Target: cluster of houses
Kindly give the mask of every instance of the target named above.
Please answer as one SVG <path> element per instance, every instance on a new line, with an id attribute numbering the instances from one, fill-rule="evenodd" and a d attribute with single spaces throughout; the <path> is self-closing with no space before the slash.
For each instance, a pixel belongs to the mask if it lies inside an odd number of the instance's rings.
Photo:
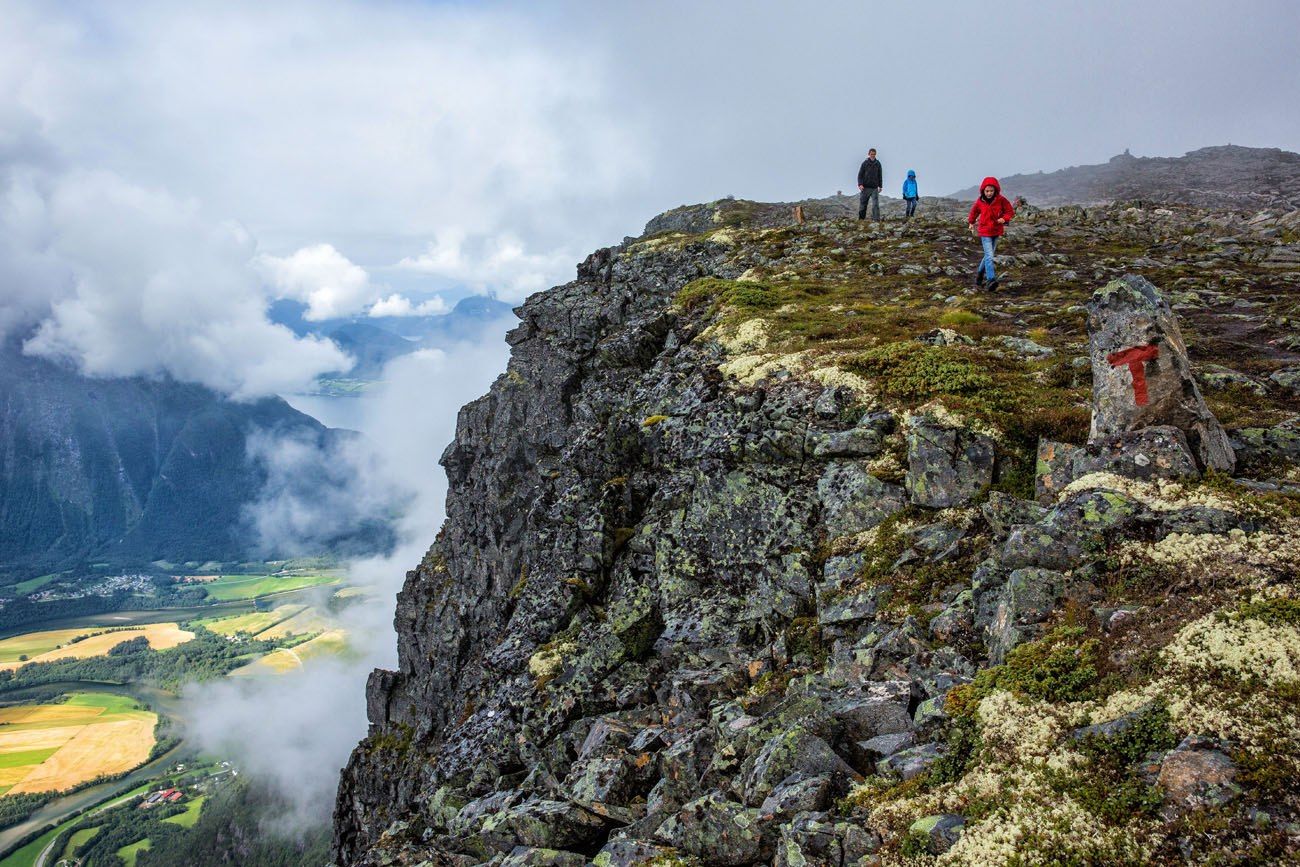
<path id="1" fill-rule="evenodd" d="M 238 769 L 230 761 L 222 761 L 204 775 L 196 778 L 195 774 L 182 779 L 150 793 L 139 803 L 139 809 L 147 810 L 159 805 L 179 803 L 185 797 L 187 788 L 191 796 L 212 791 L 238 776 Z M 178 763 L 171 768 L 172 774 L 184 774 L 187 769 L 186 763 Z M 201 768 L 196 774 L 205 774 Z"/>
<path id="2" fill-rule="evenodd" d="M 179 790 L 175 788 L 166 788 L 151 793 L 139 804 L 139 809 L 144 810 L 150 809 L 155 806 L 168 803 L 176 803 L 182 800 L 184 794 Z"/>
<path id="3" fill-rule="evenodd" d="M 49 589 L 37 590 L 26 597 L 31 601 L 42 602 L 83 598 L 89 595 L 108 597 L 120 592 L 151 594 L 155 588 L 153 576 L 145 574 L 123 574 L 107 577 L 92 585 L 82 587 L 78 587 L 71 583 L 60 583 Z"/>

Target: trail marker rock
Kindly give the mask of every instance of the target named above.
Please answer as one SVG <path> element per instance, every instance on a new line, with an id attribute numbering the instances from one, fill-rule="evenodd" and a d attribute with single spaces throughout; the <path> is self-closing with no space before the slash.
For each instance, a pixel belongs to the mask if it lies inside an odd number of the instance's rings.
<path id="1" fill-rule="evenodd" d="M 1155 286 L 1138 275 L 1125 275 L 1097 291 L 1087 305 L 1093 385 L 1092 441 L 1153 426 L 1168 425 L 1182 430 L 1201 467 L 1229 471 L 1235 467 L 1235 456 L 1225 431 L 1206 405 L 1195 380 L 1185 346 L 1171 308 Z"/>

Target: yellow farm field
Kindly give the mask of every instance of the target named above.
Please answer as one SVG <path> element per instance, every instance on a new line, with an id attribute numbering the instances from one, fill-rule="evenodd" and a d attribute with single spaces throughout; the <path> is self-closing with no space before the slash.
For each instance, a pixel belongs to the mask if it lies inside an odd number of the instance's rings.
<path id="1" fill-rule="evenodd" d="M 252 635 L 257 635 L 265 630 L 269 629 L 301 612 L 306 606 L 286 603 L 270 611 L 260 611 L 201 620 L 197 622 L 214 633 L 230 636 L 242 632 Z"/>
<path id="2" fill-rule="evenodd" d="M 98 776 L 123 773 L 145 762 L 154 744 L 153 732 L 157 721 L 156 713 L 136 709 L 133 700 L 120 696 L 98 693 L 75 693 L 65 704 L 20 706 L 0 709 L 0 790 L 13 794 L 63 790 Z"/>
<path id="3" fill-rule="evenodd" d="M 87 658 L 103 655 L 119 644 L 143 636 L 155 650 L 166 650 L 193 639 L 194 634 L 180 628 L 179 623 L 172 622 L 146 625 L 124 629 L 94 631 L 95 629 L 59 630 L 42 633 L 32 633 L 0 641 L 0 660 L 0 670 L 13 670 L 31 662 L 42 662 L 68 658 Z M 90 634 L 88 637 L 74 643 L 66 643 L 77 636 Z M 19 654 L 26 654 L 30 658 L 24 661 L 18 659 Z M 19 647 L 28 649 L 14 650 Z"/>
<path id="4" fill-rule="evenodd" d="M 340 655 L 348 650 L 346 631 L 339 629 L 332 629 L 294 647 L 278 649 L 255 661 L 232 672 L 231 676 L 260 676 L 286 673 L 304 667 L 312 659 L 324 656 Z"/>
<path id="5" fill-rule="evenodd" d="M 305 635 L 324 632 L 332 626 L 331 620 L 315 608 L 307 608 L 296 613 L 292 616 L 264 630 L 255 636 L 260 639 L 281 638 L 293 635 Z"/>

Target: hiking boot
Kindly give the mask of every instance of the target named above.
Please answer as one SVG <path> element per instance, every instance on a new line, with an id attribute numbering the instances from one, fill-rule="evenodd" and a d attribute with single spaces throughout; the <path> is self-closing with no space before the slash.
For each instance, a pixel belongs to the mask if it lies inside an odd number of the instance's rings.
<path id="1" fill-rule="evenodd" d="M 999 284 L 999 279 L 995 277 L 993 280 L 989 281 L 985 287 L 986 291 L 992 292 L 997 291 Z"/>
<path id="2" fill-rule="evenodd" d="M 975 286 L 984 286 L 985 282 L 985 276 L 982 268 L 977 270 L 975 277 Z"/>

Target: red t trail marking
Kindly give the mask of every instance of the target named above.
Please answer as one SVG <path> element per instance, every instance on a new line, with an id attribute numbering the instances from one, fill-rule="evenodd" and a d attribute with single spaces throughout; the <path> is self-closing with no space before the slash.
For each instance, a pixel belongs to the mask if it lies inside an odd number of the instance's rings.
<path id="1" fill-rule="evenodd" d="M 1127 366 L 1131 375 L 1135 402 L 1139 406 L 1144 406 L 1148 404 L 1148 393 L 1144 367 L 1145 363 L 1155 359 L 1158 355 L 1158 346 L 1154 344 L 1143 346 L 1133 347 L 1112 353 L 1107 356 L 1107 360 L 1113 368 L 1122 365 Z"/>

